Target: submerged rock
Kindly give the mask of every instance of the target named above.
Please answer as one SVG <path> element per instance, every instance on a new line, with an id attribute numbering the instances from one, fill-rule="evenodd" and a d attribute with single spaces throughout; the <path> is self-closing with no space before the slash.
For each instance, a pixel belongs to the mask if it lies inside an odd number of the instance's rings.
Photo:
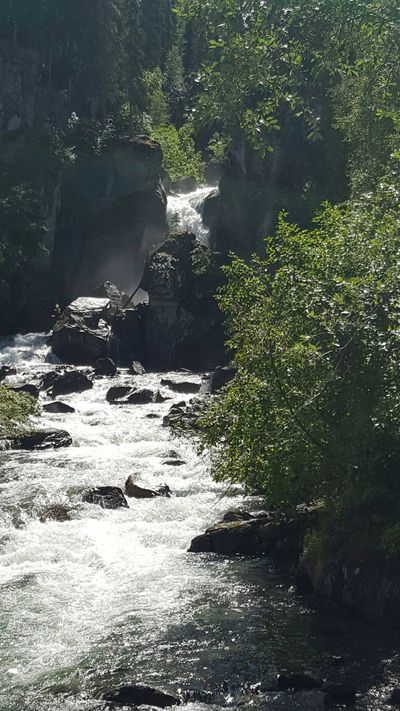
<path id="1" fill-rule="evenodd" d="M 60 401 L 56 401 L 51 403 L 47 403 L 42 406 L 44 411 L 47 412 L 59 414 L 66 414 L 75 412 L 75 408 L 67 404 Z"/>
<path id="2" fill-rule="evenodd" d="M 125 484 L 125 492 L 127 496 L 131 498 L 142 499 L 149 499 L 154 498 L 160 496 L 160 495 L 157 491 L 145 488 L 140 486 L 136 484 L 134 475 L 130 475 L 127 480 Z"/>
<path id="3" fill-rule="evenodd" d="M 183 381 L 175 381 L 168 379 L 161 379 L 161 385 L 167 387 L 175 392 L 182 393 L 186 393 L 195 394 L 199 392 L 201 387 L 201 384 L 193 382 Z"/>
<path id="4" fill-rule="evenodd" d="M 104 699 L 118 705 L 132 707 L 144 705 L 154 706 L 158 708 L 168 708 L 181 703 L 180 699 L 176 697 L 146 686 L 135 685 L 133 686 L 125 686 L 115 691 L 108 693 L 103 696 Z"/>
<path id="5" fill-rule="evenodd" d="M 11 440 L 11 449 L 32 450 L 43 450 L 56 448 L 69 447 L 72 443 L 72 438 L 68 432 L 61 430 L 45 430 L 41 431 L 36 431 L 17 436 Z"/>
<path id="6" fill-rule="evenodd" d="M 98 505 L 105 509 L 128 508 L 128 504 L 122 491 L 119 487 L 105 486 L 91 489 L 83 494 L 83 502 Z"/>
<path id="7" fill-rule="evenodd" d="M 357 690 L 355 686 L 351 683 L 345 683 L 327 683 L 322 686 L 322 691 L 328 694 L 330 700 L 335 703 L 350 703 L 354 701 L 357 694 Z"/>
<path id="8" fill-rule="evenodd" d="M 42 509 L 39 515 L 39 518 L 42 523 L 45 523 L 49 521 L 66 522 L 71 520 L 70 511 L 67 506 L 57 504 L 48 506 Z"/>
<path id="9" fill-rule="evenodd" d="M 98 376 L 105 376 L 112 377 L 117 374 L 117 367 L 114 361 L 110 358 L 100 358 L 95 362 L 94 366 L 95 374 Z"/>

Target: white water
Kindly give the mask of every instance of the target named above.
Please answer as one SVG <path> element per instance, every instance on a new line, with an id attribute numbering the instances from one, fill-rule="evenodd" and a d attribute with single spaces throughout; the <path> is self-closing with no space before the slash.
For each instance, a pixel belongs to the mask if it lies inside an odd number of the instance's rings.
<path id="1" fill-rule="evenodd" d="M 224 489 L 210 478 L 208 460 L 199 456 L 192 441 L 174 438 L 161 421 L 173 402 L 191 397 L 179 395 L 164 404 L 116 407 L 105 402 L 106 389 L 119 382 L 159 388 L 161 376 L 157 373 L 134 378 L 125 372 L 116 379 L 99 379 L 92 391 L 63 398 L 77 409 L 74 415 L 43 415 L 41 426 L 68 429 L 74 439 L 72 448 L 45 452 L 11 452 L 0 454 L 0 711 L 103 711 L 104 705 L 97 701 L 106 690 L 130 683 L 146 683 L 173 693 L 179 689 L 208 689 L 216 694 L 215 705 L 186 704 L 182 708 L 192 711 L 216 711 L 228 705 L 232 709 L 269 709 L 252 696 L 245 700 L 240 696 L 241 683 L 264 680 L 283 669 L 320 671 L 326 656 L 346 652 L 354 664 L 351 673 L 365 676 L 369 696 L 367 705 L 357 705 L 361 709 L 382 709 L 373 678 L 377 676 L 382 687 L 382 658 L 392 665 L 394 637 L 386 644 L 375 629 L 332 639 L 320 634 L 318 627 L 328 622 L 301 604 L 289 580 L 277 575 L 266 561 L 221 558 L 186 553 L 191 538 L 219 518 L 229 507 L 242 505 L 240 495 L 232 501 L 222 497 Z M 130 508 L 110 511 L 82 503 L 82 493 L 88 486 L 113 485 L 122 487 L 129 474 L 138 473 L 138 483 L 153 488 L 166 481 L 174 492 L 172 499 L 129 500 Z M 11 361 L 31 379 L 48 367 L 49 355 L 44 336 L 32 334 L 3 343 L 0 362 Z M 39 515 L 44 506 L 58 503 L 72 507 L 72 521 L 40 523 Z M 170 467 L 163 464 L 173 448 L 186 463 L 183 467 Z M 200 376 L 172 372 L 169 377 L 192 381 Z M 149 413 L 159 414 L 159 419 L 147 419 Z"/>
<path id="2" fill-rule="evenodd" d="M 167 218 L 169 225 L 195 234 L 199 241 L 208 246 L 209 236 L 209 229 L 203 224 L 202 217 L 202 207 L 207 196 L 212 192 L 213 188 L 209 186 L 199 188 L 191 193 L 172 195 L 168 195 L 167 214 Z"/>

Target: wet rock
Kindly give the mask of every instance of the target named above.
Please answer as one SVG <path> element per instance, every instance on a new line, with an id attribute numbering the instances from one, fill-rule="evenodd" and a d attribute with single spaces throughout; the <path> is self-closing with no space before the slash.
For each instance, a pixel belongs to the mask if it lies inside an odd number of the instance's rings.
<path id="1" fill-rule="evenodd" d="M 108 391 L 106 395 L 106 400 L 111 403 L 120 400 L 126 396 L 132 389 L 128 386 L 112 386 Z"/>
<path id="2" fill-rule="evenodd" d="M 38 400 L 40 393 L 40 391 L 36 384 L 30 383 L 24 383 L 26 384 L 16 385 L 11 387 L 12 390 L 17 393 L 25 393 Z"/>
<path id="3" fill-rule="evenodd" d="M 322 682 L 307 674 L 301 673 L 294 673 L 292 674 L 280 674 L 277 678 L 277 685 L 279 689 L 296 691 L 318 689 L 322 687 Z"/>
<path id="4" fill-rule="evenodd" d="M 136 479 L 135 475 L 130 475 L 127 480 L 125 484 L 125 492 L 127 496 L 131 498 L 142 499 L 149 499 L 154 498 L 160 496 L 160 493 L 154 490 L 148 489 L 140 486 L 136 484 Z"/>
<path id="5" fill-rule="evenodd" d="M 186 465 L 186 462 L 183 460 L 175 459 L 171 459 L 163 462 L 162 464 L 168 466 L 178 467 Z"/>
<path id="6" fill-rule="evenodd" d="M 172 497 L 171 496 L 172 492 L 170 488 L 167 484 L 162 484 L 164 485 L 159 486 L 157 490 L 157 492 L 159 495 L 160 496 L 168 498 Z"/>
<path id="7" fill-rule="evenodd" d="M 51 378 L 45 380 L 47 383 L 51 382 L 50 389 L 52 395 L 56 397 L 73 393 L 79 393 L 91 389 L 93 386 L 93 382 L 85 372 L 78 370 L 67 370 L 63 371 L 55 371 Z"/>
<path id="8" fill-rule="evenodd" d="M 208 704 L 212 703 L 213 699 L 213 693 L 208 691 L 200 690 L 186 690 L 183 694 L 183 699 L 185 703 L 194 703 L 196 702 L 201 703 Z"/>
<path id="9" fill-rule="evenodd" d="M 95 362 L 94 366 L 95 374 L 98 376 L 105 376 L 112 377 L 117 374 L 117 367 L 114 361 L 110 358 L 100 358 Z"/>
<path id="10" fill-rule="evenodd" d="M 226 366 L 218 366 L 212 374 L 209 379 L 206 383 L 205 387 L 205 391 L 213 394 L 217 392 L 226 385 L 233 380 L 236 374 L 237 370 L 234 365 L 230 365 Z"/>
<path id="11" fill-rule="evenodd" d="M 133 361 L 129 367 L 128 371 L 130 374 L 137 375 L 143 375 L 147 372 L 141 363 L 137 361 Z"/>
<path id="12" fill-rule="evenodd" d="M 41 450 L 54 449 L 71 446 L 72 442 L 72 438 L 68 432 L 61 430 L 45 430 L 43 431 L 35 431 L 21 435 L 12 439 L 12 449 L 31 450 Z"/>
<path id="13" fill-rule="evenodd" d="M 123 309 L 126 305 L 129 299 L 128 295 L 120 290 L 116 285 L 109 281 L 105 281 L 105 282 L 94 289 L 91 295 L 93 298 L 108 299 L 111 303 L 112 311 L 116 312 Z"/>
<path id="14" fill-rule="evenodd" d="M 64 362 L 79 365 L 93 364 L 99 359 L 109 357 L 113 352 L 113 333 L 109 322 L 113 314 L 113 305 L 109 298 L 97 298 L 81 297 L 72 302 L 63 312 L 55 324 L 50 341 L 53 353 Z"/>
<path id="15" fill-rule="evenodd" d="M 174 450 L 170 450 L 164 454 L 164 458 L 169 459 L 180 459 L 179 453 Z"/>
<path id="16" fill-rule="evenodd" d="M 349 683 L 327 683 L 322 686 L 322 691 L 326 693 L 330 698 L 333 703 L 349 703 L 354 701 L 357 694 L 357 689 L 353 684 Z"/>
<path id="17" fill-rule="evenodd" d="M 201 385 L 197 383 L 193 382 L 186 381 L 175 381 L 168 379 L 161 379 L 161 385 L 169 388 L 175 392 L 182 393 L 186 393 L 195 394 L 200 391 Z"/>
<path id="18" fill-rule="evenodd" d="M 160 417 L 161 416 L 155 413 L 148 413 L 147 415 L 146 413 L 146 418 L 151 419 L 159 419 Z"/>
<path id="19" fill-rule="evenodd" d="M 246 520 L 223 521 L 208 529 L 205 533 L 194 538 L 188 552 L 210 552 L 225 555 L 270 555 L 280 559 L 290 560 L 294 562 L 298 561 L 301 553 L 305 533 L 310 528 L 310 518 L 306 516 L 300 516 L 290 519 L 283 519 L 271 520 L 265 517 Z"/>
<path id="20" fill-rule="evenodd" d="M 103 696 L 104 699 L 118 705 L 132 707 L 144 705 L 154 706 L 158 708 L 168 708 L 181 703 L 178 698 L 147 686 L 139 686 L 125 686 L 116 691 L 108 693 Z"/>
<path id="21" fill-rule="evenodd" d="M 129 388 L 127 392 L 122 396 L 119 396 L 114 393 L 114 397 L 110 400 L 108 392 L 107 397 L 108 401 L 112 404 L 120 405 L 135 404 L 141 404 L 141 405 L 160 402 L 159 393 L 147 388 L 137 389 L 133 389 Z"/>
<path id="22" fill-rule="evenodd" d="M 397 688 L 392 691 L 386 700 L 386 704 L 390 706 L 395 706 L 400 707 L 400 688 Z"/>
<path id="23" fill-rule="evenodd" d="M 83 494 L 83 502 L 98 505 L 105 509 L 129 508 L 122 490 L 118 487 L 106 486 L 104 487 L 99 487 L 91 489 Z"/>
<path id="24" fill-rule="evenodd" d="M 214 295 L 217 289 L 222 283 L 221 262 L 220 258 L 198 242 L 193 234 L 179 232 L 166 240 L 151 256 L 146 265 L 141 286 L 149 294 L 149 302 L 145 323 L 145 343 L 150 369 L 176 369 L 182 367 L 194 370 L 202 368 L 212 368 L 224 357 L 225 353 L 222 319 Z"/>
<path id="25" fill-rule="evenodd" d="M 47 403 L 43 405 L 43 411 L 47 412 L 59 414 L 66 414 L 75 412 L 75 408 L 67 404 L 60 401 L 56 401 L 51 403 Z"/>
<path id="26" fill-rule="evenodd" d="M 237 511 L 231 510 L 233 511 L 229 511 L 223 516 L 223 521 L 227 522 L 242 521 L 247 521 L 252 519 L 252 515 L 249 512 L 245 511 L 240 511 L 242 510 Z"/>
<path id="27" fill-rule="evenodd" d="M 17 374 L 17 372 L 16 368 L 9 364 L 5 364 L 1 366 L 0 367 L 0 382 L 4 381 L 6 377 L 11 376 L 13 376 Z"/>
<path id="28" fill-rule="evenodd" d="M 198 422 L 200 418 L 204 413 L 207 407 L 207 397 L 200 397 L 198 398 L 193 398 L 187 406 L 185 402 L 181 402 L 172 406 L 168 414 L 163 418 L 163 427 L 170 427 L 174 430 L 196 430 L 198 427 Z"/>
<path id="29" fill-rule="evenodd" d="M 39 518 L 42 523 L 45 523 L 49 521 L 66 522 L 71 520 L 70 511 L 66 506 L 56 504 L 48 506 L 42 509 L 39 515 Z"/>

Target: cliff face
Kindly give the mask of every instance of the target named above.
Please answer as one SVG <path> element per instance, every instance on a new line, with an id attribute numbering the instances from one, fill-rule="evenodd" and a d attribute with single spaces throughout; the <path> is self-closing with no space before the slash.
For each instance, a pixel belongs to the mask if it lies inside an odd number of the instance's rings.
<path id="1" fill-rule="evenodd" d="M 0 40 L 0 137 L 7 132 L 22 128 L 32 128 L 38 123 L 41 106 L 43 102 L 43 93 L 41 88 L 40 63 L 39 55 L 34 51 L 3 40 Z"/>
<path id="2" fill-rule="evenodd" d="M 72 169 L 64 176 L 60 217 L 57 230 L 54 263 L 59 301 L 66 302 L 80 294 L 90 293 L 99 283 L 109 279 L 126 291 L 131 291 L 139 281 L 149 249 L 159 243 L 165 232 L 166 198 L 160 182 L 162 152 L 159 144 L 144 136 L 134 137 L 121 137 L 112 141 L 102 156 L 88 156 L 78 159 Z"/>

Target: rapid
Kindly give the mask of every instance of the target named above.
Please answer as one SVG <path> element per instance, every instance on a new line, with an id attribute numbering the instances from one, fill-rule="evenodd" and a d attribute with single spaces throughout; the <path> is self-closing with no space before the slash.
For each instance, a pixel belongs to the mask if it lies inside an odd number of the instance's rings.
<path id="1" fill-rule="evenodd" d="M 200 383 L 202 375 L 183 372 L 132 376 L 122 369 L 116 378 L 96 378 L 92 390 L 61 398 L 76 409 L 74 414 L 41 414 L 38 426 L 65 429 L 72 435 L 73 445 L 67 449 L 31 452 L 13 451 L 0 453 L 0 711 L 100 711 L 102 694 L 125 684 L 147 684 L 171 693 L 210 692 L 209 704 L 196 701 L 181 704 L 186 711 L 219 711 L 223 709 L 275 709 L 253 693 L 252 685 L 270 682 L 280 671 L 301 671 L 330 677 L 351 679 L 361 689 L 356 709 L 381 709 L 385 692 L 399 676 L 399 634 L 333 616 L 330 610 L 318 610 L 298 594 L 290 574 L 266 559 L 232 558 L 187 553 L 192 538 L 220 518 L 230 507 L 260 506 L 260 500 L 246 500 L 240 490 L 230 490 L 212 480 L 207 453 L 200 455 L 195 440 L 175 437 L 162 421 L 173 403 L 192 398 L 189 393 L 177 394 L 159 385 L 162 377 Z M 56 366 L 43 334 L 29 334 L 0 342 L 0 363 L 14 363 L 18 372 L 10 382 L 31 381 Z M 129 500 L 129 509 L 108 510 L 82 502 L 82 495 L 90 486 L 111 485 L 123 488 L 128 475 L 136 473 L 138 483 L 153 489 L 166 482 L 174 493 L 170 499 Z M 133 383 L 141 387 L 160 388 L 163 395 L 172 398 L 160 404 L 112 406 L 105 399 L 111 385 Z M 41 523 L 40 511 L 57 503 L 71 508 L 71 521 Z M 183 226 L 193 199 L 181 198 L 184 211 L 172 200 L 170 214 L 178 212 Z M 185 464 L 178 467 L 167 465 L 172 449 Z"/>

